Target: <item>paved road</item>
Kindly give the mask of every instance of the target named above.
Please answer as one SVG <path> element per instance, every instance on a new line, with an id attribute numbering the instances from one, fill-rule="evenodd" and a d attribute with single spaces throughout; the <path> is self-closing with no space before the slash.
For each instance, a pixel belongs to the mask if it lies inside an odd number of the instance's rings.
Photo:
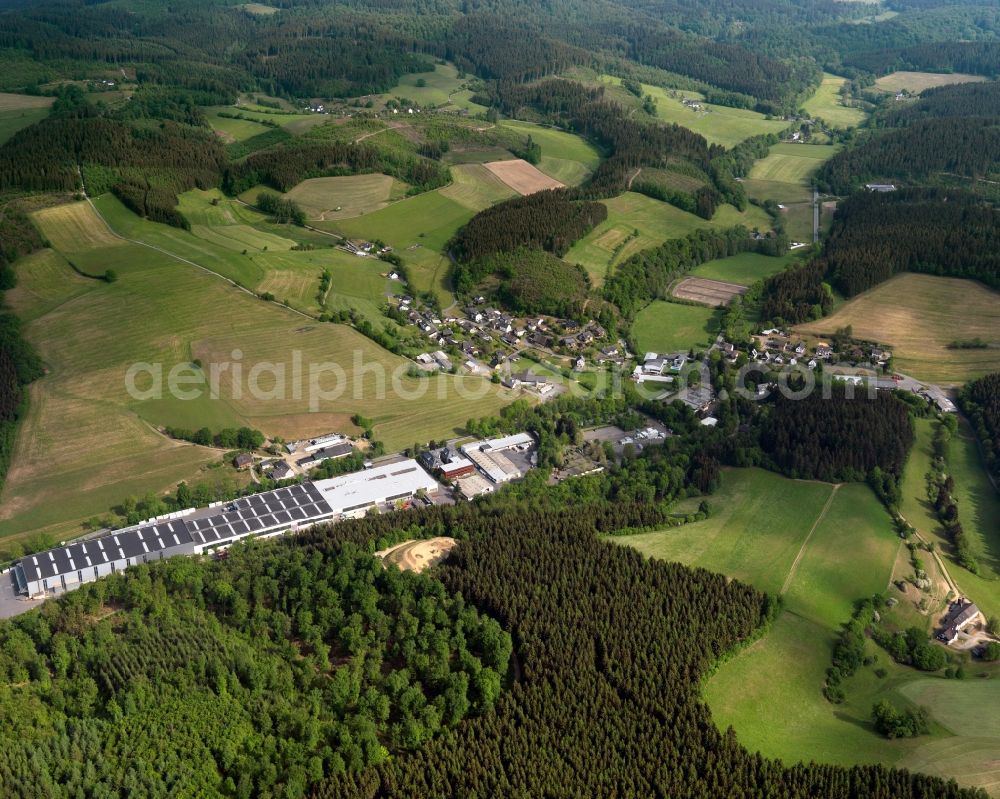
<path id="1" fill-rule="evenodd" d="M 18 596 L 12 571 L 0 573 L 0 619 L 10 618 L 28 611 L 41 604 L 43 600 L 31 600 Z"/>

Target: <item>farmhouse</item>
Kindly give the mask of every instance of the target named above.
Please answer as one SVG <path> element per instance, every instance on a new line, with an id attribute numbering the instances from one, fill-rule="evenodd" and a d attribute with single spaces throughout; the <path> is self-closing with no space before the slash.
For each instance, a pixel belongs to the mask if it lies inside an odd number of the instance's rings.
<path id="1" fill-rule="evenodd" d="M 342 458 L 350 454 L 355 450 L 350 442 L 346 442 L 329 447 L 313 451 L 310 456 L 297 461 L 296 465 L 304 470 L 312 469 L 320 465 L 323 461 Z"/>
<path id="2" fill-rule="evenodd" d="M 190 555 L 225 546 L 246 537 L 267 537 L 305 528 L 334 516 L 334 510 L 314 483 L 285 487 L 197 510 L 189 509 L 123 529 L 89 541 L 74 543 L 22 558 L 14 567 L 15 580 L 21 592 L 33 597 L 64 592 L 135 565 L 178 555 Z"/>
<path id="3" fill-rule="evenodd" d="M 943 622 L 943 630 L 937 637 L 949 645 L 955 642 L 961 632 L 978 621 L 980 617 L 980 611 L 974 603 L 959 599 L 952 604 Z"/>
<path id="4" fill-rule="evenodd" d="M 242 471 L 250 469 L 253 464 L 253 456 L 247 453 L 239 453 L 233 460 L 233 464 L 238 470 Z"/>

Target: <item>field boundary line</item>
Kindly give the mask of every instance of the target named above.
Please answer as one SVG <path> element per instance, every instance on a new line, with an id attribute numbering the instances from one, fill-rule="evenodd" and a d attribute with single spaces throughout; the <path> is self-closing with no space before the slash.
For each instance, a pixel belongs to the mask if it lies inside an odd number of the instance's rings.
<path id="1" fill-rule="evenodd" d="M 792 564 L 780 591 L 778 595 L 784 595 L 788 590 L 803 557 L 807 546 L 819 524 L 823 521 L 831 506 L 836 495 L 842 484 L 838 483 L 833 486 L 829 496 L 803 542 Z"/>

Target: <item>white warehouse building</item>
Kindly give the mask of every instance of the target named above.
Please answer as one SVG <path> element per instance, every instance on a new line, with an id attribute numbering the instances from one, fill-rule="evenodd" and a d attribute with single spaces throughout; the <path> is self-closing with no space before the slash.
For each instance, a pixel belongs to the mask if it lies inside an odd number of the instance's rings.
<path id="1" fill-rule="evenodd" d="M 224 547 L 247 537 L 268 537 L 306 529 L 316 524 L 361 512 L 377 505 L 415 496 L 419 492 L 435 493 L 441 486 L 413 460 L 406 461 L 345 475 L 331 479 L 292 485 L 199 509 L 192 509 L 130 527 L 87 541 L 72 543 L 22 558 L 13 569 L 18 592 L 33 597 L 62 593 L 132 566 L 178 555 L 194 555 Z"/>

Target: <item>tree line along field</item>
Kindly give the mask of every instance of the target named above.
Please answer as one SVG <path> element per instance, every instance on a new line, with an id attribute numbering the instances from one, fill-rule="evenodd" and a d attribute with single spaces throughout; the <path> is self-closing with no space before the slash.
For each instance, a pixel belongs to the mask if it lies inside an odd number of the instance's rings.
<path id="1" fill-rule="evenodd" d="M 19 130 L 40 121 L 46 117 L 53 102 L 53 98 L 4 93 L 0 91 L 0 146 Z"/>
<path id="2" fill-rule="evenodd" d="M 608 209 L 608 218 L 570 248 L 564 257 L 567 262 L 584 266 L 594 285 L 601 285 L 614 266 L 642 250 L 657 246 L 668 239 L 680 238 L 697 229 L 709 227 L 724 228 L 742 224 L 748 228 L 770 229 L 771 219 L 761 208 L 751 205 L 743 213 L 728 205 L 720 206 L 712 220 L 706 220 L 667 203 L 633 192 L 626 193 L 602 202 Z"/>
<path id="3" fill-rule="evenodd" d="M 705 696 L 719 728 L 733 727 L 743 746 L 789 763 L 816 760 L 844 765 L 881 762 L 957 779 L 962 784 L 996 787 L 1000 733 L 983 712 L 996 695 L 995 680 L 945 680 L 899 665 L 869 640 L 867 646 L 887 675 L 880 679 L 866 666 L 846 682 L 847 702 L 834 706 L 823 697 L 822 688 L 836 633 L 851 614 L 853 601 L 886 589 L 900 545 L 885 511 L 867 487 L 859 484 L 834 485 L 810 481 L 795 481 L 755 469 L 730 469 L 723 472 L 722 486 L 709 500 L 713 513 L 707 520 L 657 532 L 612 538 L 616 544 L 633 546 L 645 555 L 718 571 L 785 598 L 784 610 L 761 638 L 720 666 L 705 684 Z M 901 708 L 924 703 L 933 718 L 931 736 L 890 741 L 875 733 L 870 718 L 872 704 L 886 698 Z M 907 466 L 907 476 L 925 472 L 920 459 Z M 677 510 L 694 510 L 682 503 Z"/>
<path id="4" fill-rule="evenodd" d="M 167 490 L 181 480 L 208 481 L 213 475 L 204 468 L 221 453 L 167 440 L 155 432 L 153 425 L 222 427 L 244 424 L 291 439 L 333 429 L 352 431 L 350 416 L 363 411 L 374 418 L 376 435 L 390 449 L 455 434 L 467 419 L 493 414 L 508 401 L 508 394 L 473 377 L 402 378 L 402 385 L 414 394 L 426 385 L 426 395 L 405 399 L 386 380 L 386 396 L 373 407 L 379 380 L 371 371 L 355 382 L 350 378 L 353 361 L 406 372 L 406 363 L 346 326 L 313 321 L 272 303 L 265 303 L 168 253 L 219 268 L 221 248 L 178 229 L 139 220 L 109 197 L 97 203 L 123 235 L 152 242 L 165 253 L 115 237 L 85 202 L 39 212 L 35 220 L 56 250 L 44 251 L 18 263 L 19 285 L 10 300 L 27 317 L 26 335 L 43 357 L 50 373 L 32 385 L 29 412 L 21 428 L 15 457 L 3 493 L 0 537 L 30 530 L 62 535 L 87 518 L 104 512 L 127 496 Z M 199 359 L 232 361 L 237 349 L 247 365 L 269 360 L 290 370 L 293 352 L 300 352 L 303 363 L 339 361 L 349 376 L 342 396 L 310 413 L 307 399 L 274 401 L 255 399 L 245 389 L 241 400 L 223 379 L 220 400 L 193 399 L 132 400 L 125 391 L 124 371 L 138 360 L 170 366 Z M 88 272 L 114 269 L 120 277 L 113 284 L 78 277 L 66 259 Z M 456 394 L 459 381 L 482 396 L 466 400 Z M 282 258 L 312 253 L 277 253 Z M 261 388 L 274 387 L 262 378 Z"/>
<path id="5" fill-rule="evenodd" d="M 973 598 L 987 616 L 1000 616 L 1000 500 L 986 474 L 973 434 L 963 418 L 957 433 L 952 437 L 949 448 L 949 473 L 953 476 L 963 529 L 970 542 L 980 569 L 980 575 L 973 574 L 960 566 L 954 556 L 954 548 L 945 536 L 927 499 L 925 475 L 931 468 L 933 428 L 929 420 L 916 420 L 916 439 L 902 484 L 901 512 L 923 537 L 934 542 L 944 558 L 951 578 L 962 592 Z"/>
<path id="6" fill-rule="evenodd" d="M 1000 294 L 973 280 L 907 273 L 898 275 L 844 303 L 831 316 L 797 327 L 800 332 L 812 335 L 829 335 L 840 327 L 852 326 L 854 335 L 860 338 L 879 341 L 892 347 L 894 367 L 899 371 L 927 381 L 956 385 L 1000 368 Z M 989 343 L 986 349 L 949 349 L 948 344 L 954 341 L 971 340 L 978 337 Z"/>

